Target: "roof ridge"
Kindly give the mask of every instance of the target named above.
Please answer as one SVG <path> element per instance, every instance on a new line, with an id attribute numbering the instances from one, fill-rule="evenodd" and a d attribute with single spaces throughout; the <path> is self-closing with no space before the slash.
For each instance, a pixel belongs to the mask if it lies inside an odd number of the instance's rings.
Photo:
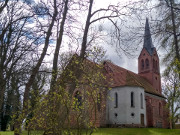
<path id="1" fill-rule="evenodd" d="M 124 68 L 115 64 L 111 62 L 107 61 L 107 63 L 111 64 L 117 67 L 127 71 L 135 74 L 137 75 L 139 74 L 135 73 L 134 72 Z"/>

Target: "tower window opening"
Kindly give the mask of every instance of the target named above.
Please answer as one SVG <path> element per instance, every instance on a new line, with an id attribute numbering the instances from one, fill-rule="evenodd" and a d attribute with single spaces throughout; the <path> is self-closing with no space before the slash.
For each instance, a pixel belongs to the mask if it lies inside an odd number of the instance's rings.
<path id="1" fill-rule="evenodd" d="M 144 69 L 144 60 L 142 58 L 141 63 L 141 68 Z"/>
<path id="2" fill-rule="evenodd" d="M 146 68 L 149 68 L 149 60 L 147 59 L 145 60 Z"/>
<path id="3" fill-rule="evenodd" d="M 153 58 L 153 68 L 156 69 L 155 66 L 155 60 Z"/>
<path id="4" fill-rule="evenodd" d="M 156 60 L 155 67 L 158 72 L 158 65 Z"/>

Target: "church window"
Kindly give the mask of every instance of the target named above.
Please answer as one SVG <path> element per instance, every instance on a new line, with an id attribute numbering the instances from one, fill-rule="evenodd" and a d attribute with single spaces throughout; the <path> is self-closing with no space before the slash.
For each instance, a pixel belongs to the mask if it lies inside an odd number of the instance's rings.
<path id="1" fill-rule="evenodd" d="M 74 98 L 75 96 L 75 106 L 79 108 L 82 104 L 82 97 L 79 91 L 76 92 Z"/>
<path id="2" fill-rule="evenodd" d="M 113 107 L 117 108 L 118 106 L 118 95 L 119 94 L 115 93 L 115 106 Z"/>
<path id="3" fill-rule="evenodd" d="M 141 68 L 144 69 L 144 60 L 142 58 L 141 63 Z"/>
<path id="4" fill-rule="evenodd" d="M 131 107 L 135 107 L 134 102 L 134 92 L 131 92 Z"/>
<path id="5" fill-rule="evenodd" d="M 141 109 L 143 109 L 143 96 L 142 92 L 140 96 L 141 102 Z"/>
<path id="6" fill-rule="evenodd" d="M 157 71 L 158 71 L 158 67 L 157 60 L 155 66 Z"/>
<path id="7" fill-rule="evenodd" d="M 145 60 L 146 68 L 149 68 L 149 60 L 147 59 Z"/>
<path id="8" fill-rule="evenodd" d="M 159 114 L 161 117 L 161 103 L 159 103 Z"/>
<path id="9" fill-rule="evenodd" d="M 97 108 L 99 112 L 101 109 L 101 102 L 102 98 L 101 100 L 102 96 L 101 98 L 101 93 L 99 93 L 97 99 Z"/>
<path id="10" fill-rule="evenodd" d="M 155 66 L 155 60 L 153 58 L 153 68 L 156 69 Z"/>

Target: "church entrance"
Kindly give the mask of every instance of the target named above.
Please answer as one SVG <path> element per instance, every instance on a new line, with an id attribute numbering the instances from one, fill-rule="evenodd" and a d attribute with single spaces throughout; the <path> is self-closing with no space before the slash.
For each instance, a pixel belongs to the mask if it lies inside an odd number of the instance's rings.
<path id="1" fill-rule="evenodd" d="M 144 126 L 144 114 L 140 114 L 141 120 L 141 125 Z"/>

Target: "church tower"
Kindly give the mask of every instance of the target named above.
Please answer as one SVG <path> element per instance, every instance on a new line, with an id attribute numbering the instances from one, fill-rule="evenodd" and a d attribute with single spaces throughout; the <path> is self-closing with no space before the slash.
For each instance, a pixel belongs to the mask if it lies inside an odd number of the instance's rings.
<path id="1" fill-rule="evenodd" d="M 161 89 L 161 81 L 159 65 L 159 58 L 156 49 L 153 44 L 152 41 L 148 19 L 146 19 L 145 30 L 144 37 L 144 41 L 143 48 L 138 58 L 138 74 L 148 80 L 151 85 L 155 88 L 157 92 L 161 94 L 162 90 Z"/>

